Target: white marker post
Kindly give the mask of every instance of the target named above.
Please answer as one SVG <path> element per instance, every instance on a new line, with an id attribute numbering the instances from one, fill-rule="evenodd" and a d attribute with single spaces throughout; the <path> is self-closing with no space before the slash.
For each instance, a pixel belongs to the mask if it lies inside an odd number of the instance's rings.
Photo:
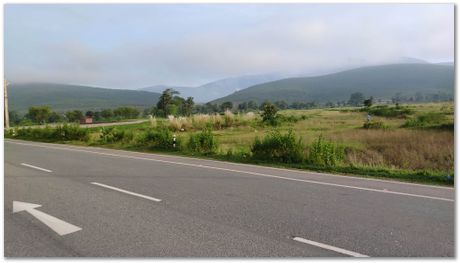
<path id="1" fill-rule="evenodd" d="M 173 138 L 173 146 L 175 149 L 176 145 L 176 136 L 174 133 Z"/>

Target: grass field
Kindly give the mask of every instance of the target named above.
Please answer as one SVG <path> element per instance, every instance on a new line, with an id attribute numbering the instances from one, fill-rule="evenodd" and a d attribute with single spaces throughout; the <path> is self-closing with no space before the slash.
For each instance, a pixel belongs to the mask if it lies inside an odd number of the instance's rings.
<path id="1" fill-rule="evenodd" d="M 362 111 L 358 108 L 342 108 L 280 111 L 278 114 L 286 117 L 275 127 L 263 124 L 259 115 L 234 115 L 230 113 L 223 116 L 196 116 L 192 119 L 158 119 L 138 124 L 116 126 L 116 131 L 123 134 L 120 139 L 101 140 L 101 128 L 89 128 L 89 138 L 83 141 L 72 141 L 72 143 L 142 151 L 163 151 L 148 146 L 137 139 L 150 130 L 166 127 L 181 141 L 181 151 L 169 151 L 170 153 L 191 155 L 235 161 L 259 163 L 263 164 L 360 175 L 439 184 L 453 184 L 454 158 L 454 133 L 453 129 L 454 113 L 453 103 L 431 103 L 405 106 L 412 112 L 401 117 L 372 116 L 372 123 L 379 123 L 376 127 L 368 129 L 363 128 L 367 115 L 367 111 Z M 326 140 L 331 142 L 344 151 L 344 157 L 336 164 L 332 166 L 317 165 L 311 162 L 293 163 L 277 163 L 251 160 L 251 148 L 256 138 L 262 138 L 273 129 L 277 129 L 283 134 L 291 130 L 300 139 L 308 157 L 308 148 L 321 136 Z M 200 124 L 204 118 L 212 129 L 212 134 L 217 142 L 217 147 L 213 154 L 185 151 L 184 144 L 192 134 L 198 135 L 206 125 Z M 407 123 L 417 124 L 409 127 Z"/>

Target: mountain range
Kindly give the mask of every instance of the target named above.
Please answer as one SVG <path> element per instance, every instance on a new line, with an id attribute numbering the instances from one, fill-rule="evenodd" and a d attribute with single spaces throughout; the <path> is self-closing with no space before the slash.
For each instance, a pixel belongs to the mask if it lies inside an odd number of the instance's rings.
<path id="1" fill-rule="evenodd" d="M 370 66 L 363 67 L 326 74 L 318 76 L 286 78 L 279 74 L 255 75 L 229 78 L 213 82 L 197 87 L 154 86 L 140 90 L 130 90 L 110 89 L 87 86 L 50 83 L 38 83 L 10 84 L 8 88 L 10 109 L 24 114 L 30 106 L 49 105 L 56 111 L 64 111 L 72 109 L 87 110 L 99 110 L 105 108 L 113 108 L 123 106 L 133 106 L 141 109 L 155 105 L 162 91 L 167 88 L 177 89 L 182 97 L 193 96 L 196 102 L 204 102 L 221 103 L 227 101 L 238 103 L 251 100 L 258 102 L 284 100 L 288 102 L 308 102 L 315 101 L 321 103 L 328 102 L 347 101 L 351 93 L 361 92 L 366 96 L 373 96 L 380 99 L 389 99 L 397 93 L 404 95 L 411 96 L 418 92 L 425 95 L 434 94 L 454 95 L 454 63 L 430 63 L 409 59 L 410 63 Z"/>
<path id="2" fill-rule="evenodd" d="M 196 87 L 173 86 L 163 85 L 157 85 L 139 89 L 141 90 L 160 93 L 167 88 L 171 88 L 179 92 L 181 97 L 194 97 L 194 102 L 202 103 L 217 99 L 247 88 L 251 86 L 276 80 L 286 77 L 288 75 L 278 74 L 265 74 L 261 75 L 250 75 L 237 77 L 227 78 L 215 81 Z"/>
<path id="3" fill-rule="evenodd" d="M 8 87 L 9 110 L 24 113 L 32 106 L 47 105 L 56 111 L 64 111 L 72 109 L 83 110 L 99 110 L 105 108 L 113 108 L 123 106 L 130 106 L 140 108 L 152 107 L 158 100 L 160 94 L 146 91 L 131 90 L 109 89 L 85 86 L 50 83 L 25 83 L 23 84 L 10 84 Z"/>
<path id="4" fill-rule="evenodd" d="M 454 66 L 447 64 L 412 63 L 408 64 L 397 64 L 363 67 L 320 76 L 296 78 L 288 78 L 253 86 L 216 100 L 211 103 L 221 103 L 227 101 L 238 103 L 246 101 L 253 100 L 260 103 L 266 100 L 274 101 L 279 100 L 284 100 L 288 102 L 304 102 L 308 101 L 325 102 L 347 101 L 351 93 L 357 92 L 361 92 L 366 96 L 372 96 L 383 99 L 389 99 L 397 93 L 401 93 L 402 95 L 413 96 L 418 92 L 425 94 L 444 94 L 453 95 L 454 89 Z"/>

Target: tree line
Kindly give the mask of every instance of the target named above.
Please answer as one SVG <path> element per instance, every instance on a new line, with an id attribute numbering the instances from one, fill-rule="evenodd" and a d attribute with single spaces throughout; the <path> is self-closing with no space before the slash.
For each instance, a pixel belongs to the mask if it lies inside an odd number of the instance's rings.
<path id="1" fill-rule="evenodd" d="M 79 122 L 81 118 L 88 117 L 93 118 L 93 122 L 107 122 L 128 119 L 139 118 L 140 112 L 137 108 L 131 107 L 120 107 L 113 109 L 105 109 L 98 111 L 88 111 L 84 112 L 79 110 L 71 110 L 61 113 L 54 111 L 48 106 L 33 106 L 29 108 L 27 113 L 22 116 L 15 111 L 9 111 L 10 123 L 13 125 L 23 125 L 40 124 L 66 122 Z"/>

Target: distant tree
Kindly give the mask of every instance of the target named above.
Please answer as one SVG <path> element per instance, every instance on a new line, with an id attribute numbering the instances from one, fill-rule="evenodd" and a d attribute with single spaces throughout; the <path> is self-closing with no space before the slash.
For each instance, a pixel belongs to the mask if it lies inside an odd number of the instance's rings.
<path id="1" fill-rule="evenodd" d="M 288 107 L 288 103 L 284 100 L 280 100 L 282 101 L 277 101 L 274 103 L 277 108 L 281 109 L 281 110 L 289 108 Z"/>
<path id="2" fill-rule="evenodd" d="M 110 109 L 103 109 L 101 112 L 101 117 L 107 119 L 112 118 L 113 116 L 113 111 Z"/>
<path id="3" fill-rule="evenodd" d="M 15 111 L 9 111 L 9 116 L 10 124 L 14 125 L 18 125 L 21 121 L 22 119 L 20 115 Z"/>
<path id="4" fill-rule="evenodd" d="M 195 103 L 194 102 L 193 97 L 189 97 L 184 101 L 183 106 L 183 114 L 186 116 L 190 116 L 192 113 L 194 106 Z"/>
<path id="5" fill-rule="evenodd" d="M 92 111 L 87 111 L 85 114 L 86 117 L 91 117 L 91 119 L 94 115 L 94 112 Z"/>
<path id="6" fill-rule="evenodd" d="M 329 101 L 329 103 L 328 101 L 325 105 L 326 107 L 333 108 L 335 106 L 334 103 Z"/>
<path id="7" fill-rule="evenodd" d="M 250 110 L 257 110 L 258 108 L 257 102 L 253 100 L 250 100 L 247 104 L 247 109 Z"/>
<path id="8" fill-rule="evenodd" d="M 364 100 L 364 106 L 367 107 L 371 107 L 373 103 L 373 98 L 372 96 L 368 99 Z"/>
<path id="9" fill-rule="evenodd" d="M 276 106 L 270 102 L 267 101 L 263 103 L 263 111 L 261 115 L 263 119 L 264 122 L 268 122 L 273 123 L 275 122 L 276 115 L 278 110 Z"/>
<path id="10" fill-rule="evenodd" d="M 363 104 L 364 100 L 364 95 L 360 92 L 355 92 L 350 95 L 350 99 L 348 101 L 348 105 L 355 106 L 361 106 Z"/>
<path id="11" fill-rule="evenodd" d="M 246 111 L 248 110 L 248 106 L 247 102 L 243 102 L 239 104 L 238 105 L 238 110 L 241 111 Z"/>
<path id="12" fill-rule="evenodd" d="M 59 114 L 55 112 L 52 112 L 48 118 L 48 122 L 51 123 L 61 122 L 62 120 L 62 116 Z"/>
<path id="13" fill-rule="evenodd" d="M 72 110 L 74 111 L 67 111 L 65 114 L 66 117 L 69 122 L 76 122 L 80 120 L 80 119 L 84 117 L 83 113 L 81 111 L 77 110 Z"/>
<path id="14" fill-rule="evenodd" d="M 93 116 L 93 120 L 96 121 L 100 121 L 102 118 L 101 112 L 99 111 L 95 111 Z"/>
<path id="15" fill-rule="evenodd" d="M 33 122 L 40 123 L 40 124 L 45 122 L 49 117 L 51 114 L 51 108 L 47 106 L 33 106 L 35 107 L 30 107 L 28 111 L 28 116 Z"/>
<path id="16" fill-rule="evenodd" d="M 220 109 L 221 111 L 232 110 L 233 108 L 233 103 L 229 101 L 227 101 L 225 102 L 220 105 Z"/>
<path id="17" fill-rule="evenodd" d="M 124 119 L 132 118 L 136 118 L 139 116 L 140 112 L 139 110 L 133 107 L 118 107 L 120 108 L 116 108 L 113 112 L 114 116 L 121 118 L 126 118 Z"/>
<path id="18" fill-rule="evenodd" d="M 175 94 L 179 94 L 180 93 L 172 89 L 168 88 L 169 89 L 164 90 L 157 103 L 157 108 L 163 112 L 163 115 L 167 115 L 171 114 L 167 111 L 168 106 L 172 103 L 173 99 L 173 97 Z"/>

